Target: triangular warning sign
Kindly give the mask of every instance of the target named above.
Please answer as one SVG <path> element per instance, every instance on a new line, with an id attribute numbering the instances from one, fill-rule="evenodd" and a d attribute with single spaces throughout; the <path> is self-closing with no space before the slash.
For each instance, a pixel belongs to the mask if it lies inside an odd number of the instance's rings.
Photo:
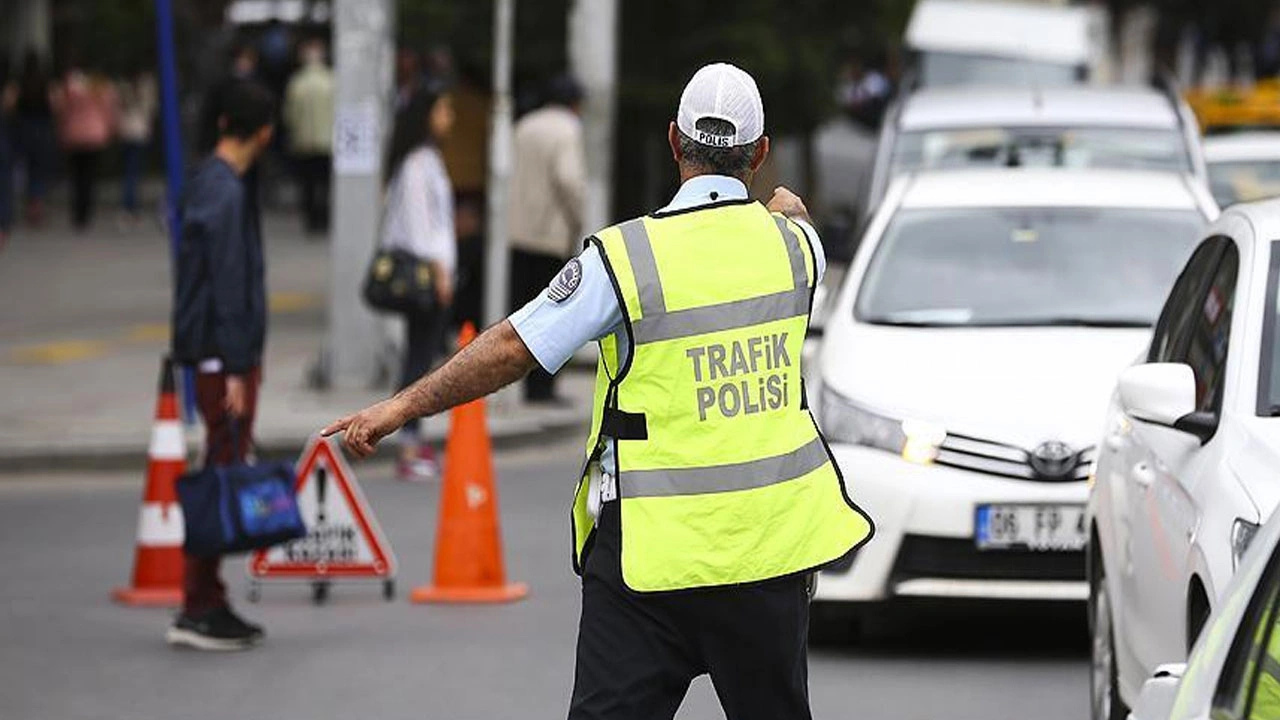
<path id="1" fill-rule="evenodd" d="M 295 491 L 300 511 L 308 530 L 307 536 L 251 555 L 248 572 L 254 578 L 325 579 L 336 578 L 389 578 L 395 575 L 396 560 L 350 468 L 337 448 L 329 440 L 316 437 L 309 442 L 296 467 Z"/>

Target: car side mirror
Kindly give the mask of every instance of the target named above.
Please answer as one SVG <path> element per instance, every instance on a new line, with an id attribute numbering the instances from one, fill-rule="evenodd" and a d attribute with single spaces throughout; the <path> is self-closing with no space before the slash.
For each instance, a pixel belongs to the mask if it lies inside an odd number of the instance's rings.
<path id="1" fill-rule="evenodd" d="M 1119 377 L 1120 401 L 1125 411 L 1134 418 L 1191 434 L 1199 438 L 1202 444 L 1212 437 L 1218 425 L 1214 414 L 1196 411 L 1196 384 L 1193 369 L 1184 363 L 1147 363 L 1128 367 Z"/>
<path id="2" fill-rule="evenodd" d="M 1186 671 L 1186 663 L 1159 665 L 1153 676 L 1144 683 L 1130 716 L 1135 720 L 1143 720 L 1170 717 L 1181 680 Z"/>

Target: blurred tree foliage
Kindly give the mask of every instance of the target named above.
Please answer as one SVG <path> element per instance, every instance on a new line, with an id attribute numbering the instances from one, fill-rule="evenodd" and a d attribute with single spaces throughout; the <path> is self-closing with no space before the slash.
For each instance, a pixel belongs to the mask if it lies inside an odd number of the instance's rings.
<path id="1" fill-rule="evenodd" d="M 805 137 L 834 110 L 834 88 L 841 66 L 851 55 L 882 66 L 887 56 L 895 52 L 914 0 L 740 0 L 730 4 L 700 0 L 653 0 L 630 2 L 622 2 L 616 208 L 619 216 L 642 212 L 674 190 L 675 178 L 669 164 L 665 138 L 667 123 L 673 119 L 682 86 L 697 68 L 708 62 L 725 61 L 738 65 L 754 75 L 764 98 L 768 131 L 772 136 L 797 135 Z M 639 188 L 635 178 L 647 178 Z"/>
<path id="2" fill-rule="evenodd" d="M 873 61 L 895 50 L 914 0 L 739 0 L 733 4 L 710 0 L 620 0 L 620 30 L 617 147 L 617 210 L 621 213 L 635 212 L 669 189 L 674 177 L 664 159 L 666 122 L 673 118 L 681 89 L 696 68 L 712 61 L 730 61 L 753 73 L 765 99 L 769 130 L 774 135 L 807 134 L 833 111 L 833 88 L 842 62 L 852 54 Z M 398 40 L 405 46 L 421 49 L 449 45 L 463 74 L 487 86 L 491 61 L 493 4 L 490 0 L 398 0 Z M 538 87 L 548 76 L 567 67 L 566 42 L 567 14 L 572 0 L 527 0 L 516 4 L 515 82 L 518 108 L 528 108 Z"/>
<path id="3" fill-rule="evenodd" d="M 55 2 L 53 14 L 56 59 L 60 64 L 73 59 L 110 74 L 119 74 L 137 67 L 153 66 L 155 61 L 155 35 L 154 0 L 112 0 L 91 2 Z"/>
<path id="4" fill-rule="evenodd" d="M 769 105 L 771 126 L 780 133 L 810 129 L 829 109 L 835 72 L 844 55 L 853 51 L 873 56 L 895 45 L 914 0 L 741 0 L 729 5 L 720 0 L 620 0 L 620 104 L 625 116 L 633 112 L 670 116 L 682 85 L 699 65 L 716 60 L 735 62 L 754 74 Z M 407 46 L 422 48 L 445 44 L 452 48 L 459 65 L 487 79 L 491 60 L 493 3 L 488 0 L 398 0 L 398 39 Z M 517 1 L 515 70 L 519 86 L 566 68 L 565 43 L 569 0 Z"/>
<path id="5" fill-rule="evenodd" d="M 466 2 L 455 0 L 397 0 L 397 40 L 399 45 L 421 51 L 443 46 L 451 50 L 458 68 L 466 80 L 489 88 L 492 60 L 493 0 L 474 0 Z M 567 14 L 570 0 L 536 0 L 532 2 L 516 3 L 515 24 L 514 83 L 517 97 L 535 95 L 544 79 L 567 68 Z"/>
<path id="6" fill-rule="evenodd" d="M 857 54 L 869 60 L 880 56 L 897 43 L 913 0 L 739 0 L 734 3 L 680 0 L 623 2 L 620 99 L 624 108 L 653 117 L 671 118 L 682 86 L 696 68 L 708 62 L 729 61 L 753 74 L 765 99 L 770 130 L 777 135 L 811 130 L 830 110 L 837 71 L 848 55 Z"/>

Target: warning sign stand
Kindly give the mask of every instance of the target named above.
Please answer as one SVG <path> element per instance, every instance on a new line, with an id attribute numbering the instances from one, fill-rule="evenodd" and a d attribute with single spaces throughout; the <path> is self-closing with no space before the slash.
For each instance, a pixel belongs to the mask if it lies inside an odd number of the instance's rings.
<path id="1" fill-rule="evenodd" d="M 300 511 L 309 531 L 306 536 L 251 555 L 248 566 L 250 580 L 249 601 L 258 602 L 263 582 L 276 580 L 311 583 L 313 603 L 322 604 L 328 599 L 331 584 L 336 581 L 374 581 L 382 583 L 384 597 L 390 601 L 395 595 L 396 560 L 351 470 L 339 450 L 329 440 L 316 437 L 310 441 L 297 464 L 295 490 Z"/>

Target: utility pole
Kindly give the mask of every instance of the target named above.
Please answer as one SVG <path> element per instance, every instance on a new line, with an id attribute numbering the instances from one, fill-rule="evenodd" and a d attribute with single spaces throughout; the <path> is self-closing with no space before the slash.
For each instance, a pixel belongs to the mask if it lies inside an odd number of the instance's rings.
<path id="1" fill-rule="evenodd" d="M 322 385 L 364 388 L 376 381 L 384 340 L 376 317 L 361 301 L 361 286 L 374 247 L 381 209 L 382 148 L 387 126 L 392 71 L 394 11 L 393 0 L 336 0 L 333 7 L 334 17 L 335 104 L 333 166 L 333 212 L 327 349 L 318 374 Z"/>
<path id="2" fill-rule="evenodd" d="M 612 197 L 612 166 L 616 103 L 618 0 L 575 0 L 569 13 L 568 26 L 569 57 L 572 71 L 585 89 L 582 113 L 587 171 L 587 185 L 584 214 L 585 231 L 590 232 L 611 224 L 610 204 Z"/>
<path id="3" fill-rule="evenodd" d="M 157 43 L 157 62 L 161 127 L 166 183 L 164 217 L 170 236 L 170 261 L 176 263 L 181 236 L 179 216 L 185 166 L 181 131 L 173 12 L 171 0 L 155 0 Z M 182 397 L 183 417 L 188 426 L 194 426 L 196 417 L 195 380 L 194 372 L 190 366 L 182 368 Z"/>
<path id="4" fill-rule="evenodd" d="M 506 217 L 508 188 L 512 162 L 512 134 L 513 112 L 511 90 L 513 44 L 514 0 L 495 0 L 494 15 L 493 100 L 489 144 L 489 162 L 487 192 L 487 241 L 485 267 L 484 323 L 491 325 L 503 319 L 508 311 L 508 226 Z"/>

